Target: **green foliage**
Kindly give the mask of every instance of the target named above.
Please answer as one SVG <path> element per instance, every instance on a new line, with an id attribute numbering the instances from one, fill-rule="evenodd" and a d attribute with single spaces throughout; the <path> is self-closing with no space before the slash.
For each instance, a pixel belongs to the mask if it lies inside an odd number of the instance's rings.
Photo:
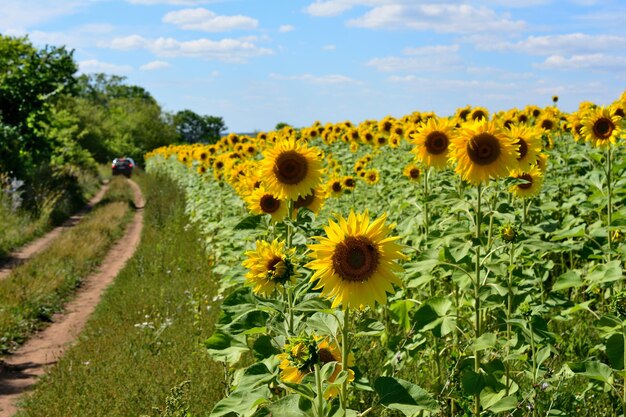
<path id="1" fill-rule="evenodd" d="M 181 141 L 187 143 L 214 143 L 218 141 L 223 133 L 227 129 L 222 118 L 214 116 L 202 116 L 197 114 L 190 110 L 186 109 L 175 113 L 173 117 L 173 122 L 177 132 L 180 136 Z"/>

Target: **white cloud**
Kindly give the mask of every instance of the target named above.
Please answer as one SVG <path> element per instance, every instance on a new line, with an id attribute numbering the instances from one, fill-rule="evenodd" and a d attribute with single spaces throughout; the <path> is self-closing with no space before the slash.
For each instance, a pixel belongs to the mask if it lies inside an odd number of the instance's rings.
<path id="1" fill-rule="evenodd" d="M 127 65 L 120 65 L 109 63 L 103 62 L 95 59 L 78 62 L 79 68 L 79 72 L 84 73 L 93 73 L 98 72 L 116 74 L 120 74 L 132 72 L 133 68 Z"/>
<path id="2" fill-rule="evenodd" d="M 155 60 L 145 64 L 140 67 L 139 69 L 145 71 L 149 71 L 167 68 L 171 66 L 172 65 L 168 62 L 159 60 Z"/>
<path id="3" fill-rule="evenodd" d="M 43 2 L 36 0 L 2 0 L 0 18 L 0 33 L 7 34 L 22 34 L 28 29 L 53 20 L 59 17 L 74 14 L 83 6 L 82 2 L 75 0 L 60 0 Z"/>
<path id="4" fill-rule="evenodd" d="M 273 73 L 270 73 L 270 78 L 283 81 L 304 81 L 315 84 L 339 84 L 356 83 L 356 81 L 349 77 L 343 75 L 333 74 L 329 75 L 315 76 L 311 74 L 290 75 L 290 76 Z"/>
<path id="5" fill-rule="evenodd" d="M 185 30 L 196 30 L 210 32 L 221 32 L 233 30 L 238 30 L 255 29 L 258 25 L 258 20 L 242 15 L 225 16 L 219 15 L 207 9 L 201 8 L 194 9 L 184 9 L 167 13 L 163 18 L 163 22 L 173 24 Z"/>
<path id="6" fill-rule="evenodd" d="M 322 50 L 327 51 L 332 51 L 336 50 L 336 45 L 332 44 L 327 44 L 329 45 L 324 45 L 322 48 Z"/>
<path id="7" fill-rule="evenodd" d="M 408 57 L 402 57 L 392 56 L 372 59 L 365 65 L 373 67 L 382 72 L 405 72 L 428 71 L 442 71 L 459 70 L 463 68 L 463 64 L 458 54 L 459 45 L 436 45 L 413 48 L 407 48 L 403 52 Z"/>
<path id="8" fill-rule="evenodd" d="M 416 80 L 416 76 L 412 75 L 403 76 L 394 75 L 387 78 L 387 80 L 391 82 L 401 83 L 412 82 Z"/>
<path id="9" fill-rule="evenodd" d="M 154 39 L 150 39 L 144 38 L 138 35 L 133 35 L 125 37 L 113 39 L 108 45 L 101 45 L 116 49 L 127 50 L 146 49 L 158 56 L 165 57 L 177 57 L 181 56 L 228 62 L 245 62 L 248 58 L 274 54 L 271 49 L 259 47 L 252 42 L 233 39 L 224 39 L 216 41 L 204 38 L 187 41 L 179 41 L 175 39 L 161 37 Z"/>
<path id="10" fill-rule="evenodd" d="M 581 33 L 540 36 L 530 36 L 524 40 L 516 42 L 488 41 L 489 42 L 476 42 L 476 47 L 480 50 L 510 52 L 521 52 L 533 55 L 554 55 L 577 54 L 587 54 L 601 51 L 626 49 L 626 37 L 610 35 L 592 35 Z"/>
<path id="11" fill-rule="evenodd" d="M 465 4 L 389 4 L 376 7 L 358 18 L 352 19 L 347 22 L 349 26 L 373 29 L 384 29 L 391 30 L 406 29 L 426 31 L 430 30 L 440 33 L 459 33 L 463 34 L 487 32 L 499 32 L 507 34 L 524 29 L 526 23 L 519 20 L 515 21 L 505 14 L 499 16 L 494 10 L 484 7 L 476 7 Z"/>
<path id="12" fill-rule="evenodd" d="M 285 25 L 281 25 L 279 28 L 279 32 L 282 33 L 286 33 L 295 30 L 295 28 L 293 25 L 287 24 Z"/>
<path id="13" fill-rule="evenodd" d="M 595 54 L 575 55 L 568 57 L 561 55 L 552 55 L 546 58 L 543 63 L 536 65 L 539 68 L 547 69 L 570 70 L 580 70 L 578 69 L 595 70 L 626 71 L 626 57 L 622 56 L 608 55 L 600 53 Z"/>

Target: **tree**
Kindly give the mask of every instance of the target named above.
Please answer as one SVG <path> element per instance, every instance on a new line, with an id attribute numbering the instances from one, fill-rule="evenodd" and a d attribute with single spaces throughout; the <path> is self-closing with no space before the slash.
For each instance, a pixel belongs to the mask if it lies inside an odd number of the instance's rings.
<path id="1" fill-rule="evenodd" d="M 180 136 L 180 140 L 187 143 L 200 143 L 198 142 L 215 143 L 221 137 L 222 133 L 226 131 L 226 127 L 222 118 L 214 116 L 201 116 L 190 110 L 183 110 L 176 113 L 173 118 L 174 125 L 177 131 Z"/>
<path id="2" fill-rule="evenodd" d="M 50 115 L 50 110 L 57 100 L 65 94 L 72 92 L 75 85 L 74 73 L 78 70 L 71 53 L 63 47 L 46 47 L 40 50 L 33 47 L 27 37 L 11 37 L 0 35 L 0 118 L 2 137 L 0 144 L 0 168 L 22 177 L 32 167 L 48 161 L 54 145 L 46 138 L 38 134 L 37 127 L 42 123 L 46 123 Z"/>

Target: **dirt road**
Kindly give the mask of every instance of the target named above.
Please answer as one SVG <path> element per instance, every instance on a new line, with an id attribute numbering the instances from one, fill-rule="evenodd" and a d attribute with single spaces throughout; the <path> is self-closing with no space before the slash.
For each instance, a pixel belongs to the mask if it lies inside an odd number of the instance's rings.
<path id="1" fill-rule="evenodd" d="M 144 201 L 140 189 L 133 181 L 128 180 L 134 191 L 136 212 L 124 235 L 111 249 L 97 271 L 84 280 L 84 285 L 77 291 L 75 299 L 67 304 L 63 313 L 55 316 L 51 325 L 34 336 L 12 355 L 5 357 L 4 362 L 0 369 L 0 417 L 12 416 L 17 410 L 16 403 L 22 395 L 32 388 L 39 376 L 45 373 L 46 368 L 54 364 L 72 344 L 80 333 L 99 301 L 104 290 L 113 280 L 134 253 L 139 243 L 143 224 L 143 211 Z"/>

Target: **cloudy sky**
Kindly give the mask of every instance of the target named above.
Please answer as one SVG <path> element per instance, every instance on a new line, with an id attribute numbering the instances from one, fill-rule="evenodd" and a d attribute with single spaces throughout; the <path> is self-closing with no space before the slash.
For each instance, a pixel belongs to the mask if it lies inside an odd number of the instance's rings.
<path id="1" fill-rule="evenodd" d="M 391 116 L 399 117 L 417 110 L 446 115 L 467 104 L 484 106 L 493 111 L 534 104 L 541 106 L 550 105 L 552 95 L 560 95 L 559 107 L 572 112 L 583 99 L 609 105 L 626 87 L 626 4 L 621 0 L 467 0 L 428 1 L 412 0 L 1 0 L 0 33 L 7 35 L 27 35 L 36 46 L 65 45 L 72 50 L 82 73 L 102 72 L 126 76 L 129 83 L 146 87 L 168 112 L 189 109 L 199 114 L 221 116 L 232 133 L 272 129 L 280 121 L 300 127 L 320 122 L 360 121 Z"/>

